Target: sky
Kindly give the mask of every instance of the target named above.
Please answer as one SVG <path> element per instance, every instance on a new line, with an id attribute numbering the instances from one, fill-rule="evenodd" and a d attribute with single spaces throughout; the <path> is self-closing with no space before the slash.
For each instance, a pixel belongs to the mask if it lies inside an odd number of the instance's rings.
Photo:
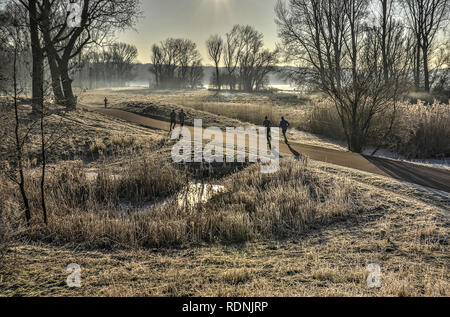
<path id="1" fill-rule="evenodd" d="M 207 56 L 205 41 L 213 34 L 224 35 L 231 30 L 233 25 L 238 24 L 251 25 L 264 34 L 264 41 L 267 48 L 273 49 L 277 40 L 277 28 L 274 21 L 275 17 L 274 8 L 278 0 L 142 0 L 143 17 L 137 24 L 134 30 L 128 30 L 117 35 L 119 41 L 135 45 L 139 51 L 138 61 L 144 63 L 150 63 L 151 46 L 169 37 L 190 39 L 197 43 L 200 52 L 203 58 L 203 64 L 212 65 Z"/>

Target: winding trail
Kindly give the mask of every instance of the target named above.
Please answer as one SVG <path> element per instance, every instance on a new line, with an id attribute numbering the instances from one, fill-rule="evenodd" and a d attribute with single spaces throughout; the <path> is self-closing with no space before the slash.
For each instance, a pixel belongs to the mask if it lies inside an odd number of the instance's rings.
<path id="1" fill-rule="evenodd" d="M 296 143 L 292 143 L 288 145 L 280 142 L 280 152 L 284 154 L 292 154 L 296 156 L 304 155 L 313 160 L 324 162 L 384 176 L 411 183 L 436 189 L 450 193 L 450 171 L 448 170 L 423 166 L 406 162 L 368 156 L 349 152 L 345 152 Z M 108 109 L 86 106 L 83 107 L 100 113 L 107 116 L 126 121 L 148 128 L 165 131 L 169 131 L 170 127 L 169 122 L 162 121 L 120 110 L 116 109 Z M 194 127 L 187 127 L 192 131 Z"/>

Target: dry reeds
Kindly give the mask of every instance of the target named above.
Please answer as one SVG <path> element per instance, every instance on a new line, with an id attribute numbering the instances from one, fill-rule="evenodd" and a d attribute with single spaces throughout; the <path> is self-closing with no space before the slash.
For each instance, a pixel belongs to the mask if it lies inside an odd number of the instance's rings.
<path id="1" fill-rule="evenodd" d="M 67 168 L 55 173 L 48 181 L 47 195 L 50 212 L 49 225 L 45 227 L 36 225 L 25 235 L 30 239 L 61 244 L 75 244 L 92 248 L 107 248 L 170 247 L 191 244 L 219 242 L 224 243 L 237 243 L 259 239 L 283 238 L 300 234 L 311 226 L 324 225 L 335 219 L 346 216 L 365 209 L 368 205 L 364 197 L 353 184 L 343 179 L 332 177 L 325 179 L 299 162 L 290 160 L 283 162 L 279 171 L 271 175 L 260 175 L 259 166 L 254 166 L 225 180 L 225 190 L 217 194 L 207 202 L 195 204 L 180 204 L 174 199 L 161 204 L 143 206 L 144 202 L 152 201 L 157 197 L 168 197 L 178 191 L 186 184 L 186 180 L 181 173 L 168 166 L 161 166 L 154 162 L 142 162 L 125 168 L 120 177 L 100 173 L 95 180 L 90 180 L 79 167 Z M 28 190 L 36 210 L 38 205 L 37 185 L 32 182 Z M 122 210 L 119 204 L 123 199 L 136 208 L 131 210 Z"/>
<path id="2" fill-rule="evenodd" d="M 432 104 L 427 104 L 424 102 L 420 101 L 416 104 L 411 104 L 407 102 L 402 102 L 397 105 L 396 116 L 392 129 L 387 138 L 385 136 L 391 125 L 391 114 L 385 114 L 376 116 L 373 120 L 373 130 L 370 136 L 369 145 L 377 146 L 380 145 L 384 148 L 391 151 L 402 155 L 408 158 L 441 158 L 450 156 L 450 104 L 442 104 L 436 101 Z M 345 140 L 345 136 L 340 119 L 334 105 L 325 99 L 309 111 L 304 127 L 310 132 L 332 138 L 341 140 Z"/>

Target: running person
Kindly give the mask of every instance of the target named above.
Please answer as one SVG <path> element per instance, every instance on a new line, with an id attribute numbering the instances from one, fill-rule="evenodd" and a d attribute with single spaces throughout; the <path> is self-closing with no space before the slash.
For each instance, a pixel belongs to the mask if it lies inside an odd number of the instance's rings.
<path id="1" fill-rule="evenodd" d="M 181 112 L 179 114 L 179 119 L 181 128 L 185 127 L 184 126 L 185 120 L 186 115 L 182 109 Z"/>
<path id="2" fill-rule="evenodd" d="M 269 146 L 270 150 L 271 148 L 271 125 L 272 125 L 270 120 L 269 120 L 267 116 L 266 115 L 264 122 L 263 121 L 263 125 L 266 129 L 266 132 L 267 142 Z"/>
<path id="3" fill-rule="evenodd" d="M 285 143 L 287 144 L 290 142 L 288 142 L 286 134 L 288 129 L 290 125 L 290 124 L 283 116 L 281 119 L 280 126 L 282 130 L 283 135 L 285 140 Z"/>
<path id="4" fill-rule="evenodd" d="M 174 128 L 175 129 L 177 123 L 176 118 L 176 114 L 175 110 L 172 110 L 171 114 L 170 115 L 170 119 L 171 121 L 170 126 L 170 130 L 171 132 Z"/>

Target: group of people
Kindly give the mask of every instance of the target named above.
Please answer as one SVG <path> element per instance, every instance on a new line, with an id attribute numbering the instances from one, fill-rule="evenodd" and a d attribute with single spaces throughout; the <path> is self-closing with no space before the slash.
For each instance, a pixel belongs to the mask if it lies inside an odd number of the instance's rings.
<path id="1" fill-rule="evenodd" d="M 269 148 L 271 148 L 272 138 L 271 133 L 272 123 L 268 118 L 266 115 L 264 122 L 263 121 L 263 125 L 266 129 L 267 137 L 267 142 L 269 146 Z M 287 137 L 287 132 L 290 125 L 290 123 L 283 117 L 282 116 L 279 126 L 281 128 L 285 141 L 286 144 L 289 144 Z"/>
<path id="2" fill-rule="evenodd" d="M 267 140 L 269 147 L 270 149 L 271 147 L 271 140 L 272 142 L 271 132 L 272 124 L 266 115 L 263 125 L 266 129 L 267 133 Z M 288 144 L 287 133 L 290 123 L 283 117 L 282 116 L 279 126 L 281 128 L 285 141 L 286 144 Z M 177 114 L 175 110 L 172 110 L 172 111 L 170 115 L 170 132 L 171 132 L 176 128 L 177 122 Z M 185 114 L 184 110 L 181 110 L 178 114 L 178 119 L 181 127 L 182 129 L 185 123 L 186 114 Z"/>
<path id="3" fill-rule="evenodd" d="M 267 137 L 267 141 L 270 149 L 271 145 L 272 138 L 271 133 L 272 123 L 266 115 L 263 125 L 266 129 Z M 287 131 L 290 125 L 290 123 L 282 116 L 279 126 L 281 128 L 286 144 L 289 144 L 287 137 Z M 177 114 L 175 110 L 172 110 L 170 117 L 170 133 L 174 130 L 177 124 Z M 178 120 L 182 129 L 184 127 L 186 115 L 183 109 L 178 113 Z M 105 96 L 104 103 L 105 108 L 109 107 L 108 106 L 108 100 Z"/>
<path id="4" fill-rule="evenodd" d="M 173 109 L 171 113 L 170 116 L 170 132 L 172 132 L 175 128 L 177 124 L 177 113 Z M 178 117 L 181 128 L 183 128 L 185 121 L 186 115 L 184 111 L 185 110 L 181 110 L 178 115 Z"/>

